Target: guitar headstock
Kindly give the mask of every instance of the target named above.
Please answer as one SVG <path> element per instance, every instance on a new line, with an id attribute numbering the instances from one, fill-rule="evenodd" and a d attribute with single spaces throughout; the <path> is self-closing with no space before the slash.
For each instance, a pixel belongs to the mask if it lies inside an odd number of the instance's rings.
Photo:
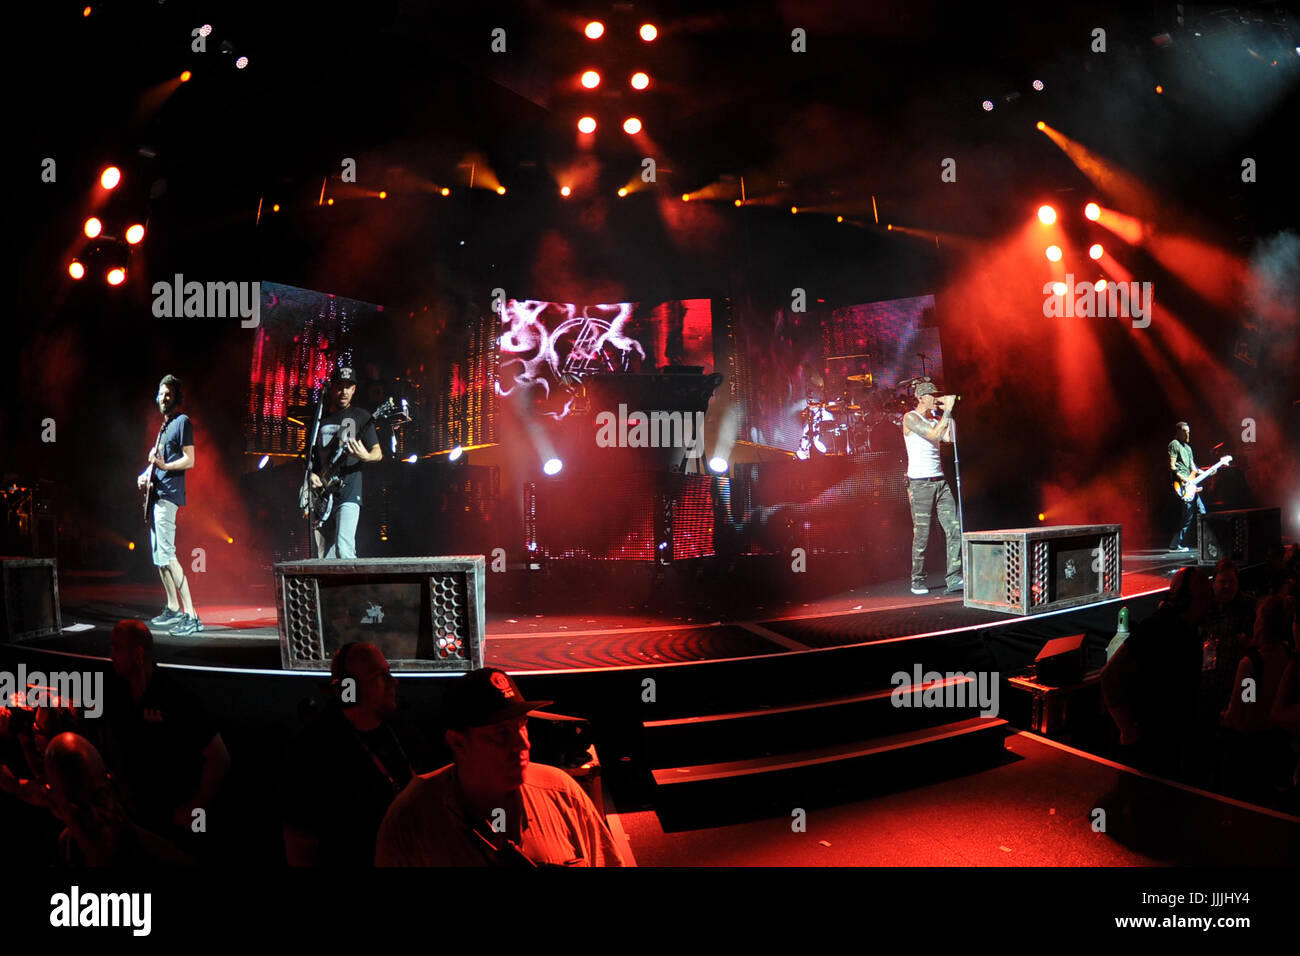
<path id="1" fill-rule="evenodd" d="M 396 427 L 411 421 L 407 399 L 397 400 L 390 396 L 372 412 L 372 418 L 376 423 L 383 424 L 392 422 Z"/>
<path id="2" fill-rule="evenodd" d="M 1220 465 L 1227 465 L 1233 460 L 1233 456 L 1229 455 L 1224 455 L 1220 460 Z"/>

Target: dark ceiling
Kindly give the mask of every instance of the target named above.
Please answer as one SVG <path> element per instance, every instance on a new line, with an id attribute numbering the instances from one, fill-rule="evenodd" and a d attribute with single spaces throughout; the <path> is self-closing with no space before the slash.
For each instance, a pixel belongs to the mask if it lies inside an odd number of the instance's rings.
<path id="1" fill-rule="evenodd" d="M 908 0 L 872 4 L 775 2 L 738 5 L 513 3 L 426 4 L 395 0 L 341 4 L 147 2 L 123 3 L 48 3 L 27 12 L 33 49 L 20 102 L 26 169 L 56 156 L 60 182 L 21 193 L 38 230 L 23 271 L 39 282 L 32 303 L 53 300 L 96 173 L 109 160 L 123 165 L 137 190 L 121 194 L 151 215 L 152 268 L 171 269 L 202 262 L 320 283 L 308 263 L 322 261 L 330 237 L 368 246 L 366 280 L 348 279 L 360 297 L 399 299 L 433 282 L 440 250 L 468 235 L 465 215 L 494 235 L 537 233 L 555 224 L 555 184 L 582 159 L 590 175 L 569 203 L 604 224 L 613 190 L 636 175 L 646 154 L 658 163 L 657 194 L 674 197 L 712 185 L 726 216 L 759 216 L 794 206 L 874 227 L 873 196 L 881 222 L 989 239 L 1021 221 L 1040 196 L 1088 187 L 1080 172 L 1032 124 L 1042 118 L 1147 181 L 1158 192 L 1253 237 L 1294 220 L 1280 170 L 1293 166 L 1282 133 L 1300 73 L 1296 20 L 1284 5 L 1248 4 L 1226 9 L 1167 3 L 984 5 Z M 335 189 L 343 156 L 358 159 L 358 186 L 393 190 L 390 205 L 339 209 L 331 225 L 315 211 L 325 179 Z M 500 178 L 510 197 L 476 197 L 441 231 L 427 224 L 447 209 L 419 185 L 466 186 L 471 162 Z M 285 203 L 278 232 L 253 233 L 258 201 Z M 572 125 L 584 109 L 602 119 L 592 148 L 579 148 Z M 593 64 L 608 77 L 600 93 L 579 95 L 572 78 Z M 643 66 L 656 81 L 648 94 L 623 93 L 620 76 Z M 646 139 L 635 143 L 616 124 L 633 106 L 646 122 Z M 1254 155 L 1263 171 L 1256 189 L 1241 190 L 1239 163 Z M 164 96 L 147 92 L 188 67 L 195 79 Z M 589 15 L 608 23 L 606 37 L 594 44 L 578 32 Z M 208 21 L 214 26 L 204 54 L 191 51 L 191 29 Z M 660 25 L 660 39 L 648 46 L 631 36 L 644 19 Z M 957 159 L 958 183 L 940 183 L 940 162 Z M 753 211 L 728 209 L 743 180 Z M 1106 53 L 1091 49 L 1096 28 L 1106 30 Z M 505 30 L 505 52 L 490 49 L 496 28 Z M 806 53 L 791 50 L 796 29 L 806 36 Z M 250 57 L 247 71 L 232 68 L 238 55 Z M 431 274 L 411 286 L 411 268 Z"/>

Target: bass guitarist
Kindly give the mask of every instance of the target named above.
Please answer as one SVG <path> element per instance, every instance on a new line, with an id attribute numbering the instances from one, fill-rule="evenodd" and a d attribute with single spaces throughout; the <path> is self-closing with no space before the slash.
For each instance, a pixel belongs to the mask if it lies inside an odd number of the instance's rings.
<path id="1" fill-rule="evenodd" d="M 332 493 L 333 499 L 326 521 L 315 531 L 317 557 L 328 559 L 356 559 L 355 538 L 362 498 L 362 463 L 381 461 L 382 454 L 375 425 L 370 412 L 351 404 L 358 385 L 353 368 L 340 366 L 331 380 L 329 395 L 330 412 L 321 419 L 316 449 L 315 467 L 310 476 L 313 496 L 303 496 L 305 500 Z M 337 475 L 336 488 L 327 487 L 326 482 Z M 304 518 L 310 514 L 305 508 Z"/>
<path id="2" fill-rule="evenodd" d="M 137 486 L 145 492 L 145 520 L 150 530 L 152 559 L 159 572 L 166 595 L 166 608 L 149 622 L 154 628 L 167 629 L 172 636 L 190 636 L 204 629 L 192 602 L 187 578 L 176 555 L 175 545 L 177 512 L 186 502 L 186 472 L 196 464 L 193 428 L 189 417 L 179 411 L 183 398 L 182 382 L 170 373 L 160 381 L 155 401 L 163 419 L 155 444 L 149 453 L 147 466 L 137 479 Z"/>

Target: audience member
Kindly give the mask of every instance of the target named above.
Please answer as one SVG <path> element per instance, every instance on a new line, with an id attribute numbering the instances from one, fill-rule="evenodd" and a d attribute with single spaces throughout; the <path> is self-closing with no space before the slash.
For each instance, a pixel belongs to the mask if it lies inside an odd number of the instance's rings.
<path id="1" fill-rule="evenodd" d="M 513 680 L 501 670 L 479 669 L 451 682 L 447 689 L 444 707 L 446 738 L 455 762 L 427 775 L 416 776 L 393 803 L 380 826 L 375 863 L 382 866 L 536 866 L 540 865 L 617 866 L 626 865 L 606 824 L 585 792 L 562 769 L 531 763 L 526 714 L 552 702 L 524 700 Z"/>
<path id="2" fill-rule="evenodd" d="M 74 867 L 105 867 L 122 868 L 189 864 L 189 858 L 166 840 L 132 823 L 113 791 L 101 755 L 90 742 L 74 733 L 62 733 L 51 740 L 44 756 L 44 772 L 48 781 L 51 809 L 66 826 L 59 839 L 60 858 L 64 864 Z"/>
<path id="3" fill-rule="evenodd" d="M 357 866 L 372 866 L 378 829 L 392 801 L 415 774 L 408 752 L 391 721 L 397 709 L 397 683 L 382 652 L 371 643 L 343 644 L 332 660 L 331 697 L 324 711 L 306 727 L 291 746 L 289 764 L 291 771 L 284 812 L 285 855 L 291 865 L 343 864 Z"/>
<path id="4" fill-rule="evenodd" d="M 1181 776 L 1194 749 L 1196 733 L 1195 717 L 1202 670 L 1202 644 L 1197 627 L 1209 613 L 1214 601 L 1208 577 L 1195 567 L 1184 567 L 1173 578 L 1167 596 L 1152 615 L 1135 626 L 1129 639 L 1120 646 L 1101 674 L 1105 702 L 1120 731 L 1120 741 L 1128 759 L 1140 768 L 1166 776 Z"/>
<path id="5" fill-rule="evenodd" d="M 1237 667 L 1254 627 L 1256 604 L 1254 597 L 1240 590 L 1237 568 L 1230 559 L 1223 558 L 1216 567 L 1213 579 L 1214 604 L 1204 626 L 1212 661 L 1207 661 L 1203 693 L 1202 722 L 1217 726 L 1231 691 Z"/>
<path id="6" fill-rule="evenodd" d="M 131 816 L 149 829 L 175 838 L 191 832 L 195 809 L 210 811 L 231 763 L 224 741 L 199 700 L 153 663 L 153 635 L 140 620 L 122 620 L 114 627 L 110 642 L 110 659 L 118 680 L 109 682 L 104 713 L 105 753 L 117 790 Z"/>
<path id="7" fill-rule="evenodd" d="M 1290 770 L 1290 738 L 1286 731 L 1275 724 L 1273 716 L 1274 704 L 1292 656 L 1286 644 L 1291 634 L 1291 622 L 1286 616 L 1286 601 L 1279 595 L 1272 595 L 1260 601 L 1251 644 L 1240 659 L 1222 726 L 1232 733 L 1226 734 L 1228 779 L 1224 783 L 1260 796 L 1266 796 Z"/>

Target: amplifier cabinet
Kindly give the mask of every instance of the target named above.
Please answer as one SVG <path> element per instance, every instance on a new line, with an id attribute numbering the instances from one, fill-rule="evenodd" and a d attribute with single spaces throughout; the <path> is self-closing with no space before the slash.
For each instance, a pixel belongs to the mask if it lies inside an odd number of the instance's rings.
<path id="1" fill-rule="evenodd" d="M 1262 564 L 1266 561 L 1270 547 L 1281 547 L 1281 508 L 1253 508 L 1209 513 L 1197 516 L 1198 564 L 1214 565 L 1222 558 L 1229 558 L 1239 567 Z"/>
<path id="2" fill-rule="evenodd" d="M 963 552 L 965 585 L 964 606 L 1022 615 L 1026 615 L 1078 606 L 1119 597 L 1121 586 L 1121 527 L 1117 524 L 1038 527 L 963 533 Z"/>
<path id="3" fill-rule="evenodd" d="M 334 654 L 343 643 L 366 641 L 379 647 L 395 672 L 464 672 L 483 666 L 485 615 L 485 556 L 428 556 L 396 559 L 312 560 L 276 564 L 276 586 L 282 666 L 287 670 L 328 670 Z"/>
<path id="4" fill-rule="evenodd" d="M 16 558 L 0 557 L 0 586 L 3 590 L 0 626 L 0 639 L 12 642 L 60 635 L 62 629 L 58 585 L 57 562 L 54 558 Z"/>

